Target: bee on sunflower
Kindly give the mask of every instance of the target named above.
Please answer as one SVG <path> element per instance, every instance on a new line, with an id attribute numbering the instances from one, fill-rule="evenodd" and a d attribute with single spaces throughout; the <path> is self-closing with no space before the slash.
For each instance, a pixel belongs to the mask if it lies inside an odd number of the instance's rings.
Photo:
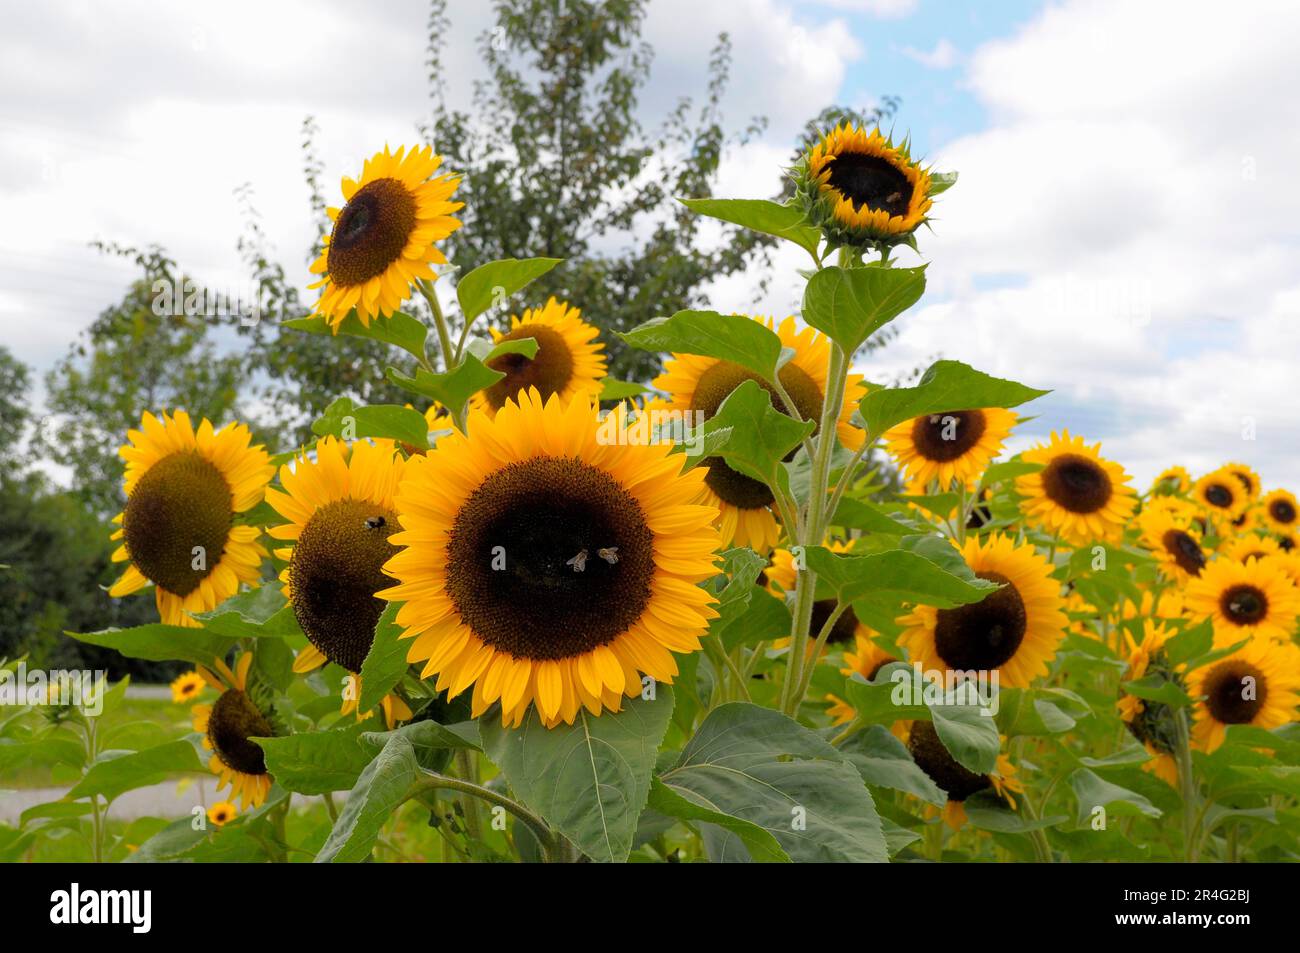
<path id="1" fill-rule="evenodd" d="M 830 249 L 840 246 L 875 247 L 883 251 L 903 242 L 914 246 L 914 233 L 927 219 L 935 195 L 952 184 L 954 176 L 937 177 L 911 157 L 909 142 L 894 143 L 877 128 L 871 131 L 846 123 L 831 130 L 802 157 L 793 171 L 797 200 L 813 224 L 822 229 Z"/>
<path id="2" fill-rule="evenodd" d="M 1130 632 L 1124 633 L 1128 648 L 1127 667 L 1121 682 L 1120 696 L 1116 705 L 1122 720 L 1129 731 L 1145 748 L 1152 758 L 1142 766 L 1173 787 L 1178 785 L 1178 777 L 1175 757 L 1177 730 L 1174 712 L 1167 704 L 1145 700 L 1123 690 L 1123 682 L 1140 680 L 1150 675 L 1159 675 L 1183 689 L 1186 685 L 1178 666 L 1171 665 L 1165 653 L 1165 643 L 1175 634 L 1159 622 L 1148 618 L 1143 625 L 1143 638 L 1139 644 Z"/>
<path id="3" fill-rule="evenodd" d="M 919 605 L 896 621 L 905 629 L 897 641 L 913 661 L 918 661 L 927 669 L 999 672 L 999 683 L 1005 687 L 1027 687 L 1033 679 L 1046 674 L 1068 624 L 1059 584 L 1052 576 L 1052 565 L 1029 544 L 1018 544 L 1014 538 L 999 533 L 981 537 L 968 537 L 960 551 L 976 576 L 1000 585 L 979 602 L 948 609 Z"/>
<path id="4" fill-rule="evenodd" d="M 277 733 L 269 717 L 253 699 L 248 691 L 248 676 L 253 657 L 250 652 L 239 657 L 233 670 L 218 659 L 212 669 L 199 666 L 198 673 L 220 695 L 213 704 L 196 705 L 192 710 L 194 730 L 204 734 L 204 748 L 213 752 L 208 769 L 219 778 L 218 788 L 230 787 L 232 799 L 237 799 L 246 808 L 256 808 L 263 803 L 272 785 L 272 779 L 267 770 L 263 750 L 252 738 L 273 737 Z"/>
<path id="5" fill-rule="evenodd" d="M 1207 556 L 1201 544 L 1201 533 L 1187 520 L 1180 519 L 1164 509 L 1147 509 L 1138 518 L 1142 544 L 1155 554 L 1161 574 L 1171 581 L 1181 584 L 1200 575 L 1206 564 Z"/>
<path id="6" fill-rule="evenodd" d="M 299 625 L 311 644 L 296 655 L 293 671 L 306 673 L 330 661 L 352 674 L 341 713 L 355 713 L 360 695 L 360 671 L 372 644 L 376 625 L 386 604 L 374 594 L 391 584 L 382 567 L 397 551 L 389 540 L 400 529 L 393 501 L 405 471 L 406 461 L 392 440 L 356 441 L 349 445 L 329 436 L 318 441 L 313 455 L 303 454 L 280 468 L 281 490 L 267 489 L 267 501 L 287 523 L 267 528 L 271 537 L 291 544 L 275 550 L 275 556 L 287 563 L 279 578 Z M 387 723 L 411 718 L 411 710 L 400 699 L 390 695 L 381 702 Z M 358 717 L 367 717 L 371 712 L 357 712 Z"/>
<path id="7" fill-rule="evenodd" d="M 681 455 L 670 455 L 671 444 L 602 443 L 595 407 L 584 394 L 563 403 L 556 395 L 545 401 L 531 388 L 490 416 L 471 410 L 468 436 L 454 432 L 429 453 L 412 459 L 394 501 L 402 531 L 391 538 L 401 548 L 384 567 L 397 582 L 378 596 L 403 603 L 395 619 L 411 642 L 407 661 L 424 663 L 423 676 L 454 697 L 472 687 L 473 718 L 499 701 L 505 725 L 519 725 L 530 706 L 535 706 L 545 726 L 573 722 L 582 707 L 596 716 L 643 692 L 642 674 L 669 684 L 679 671 L 672 654 L 697 651 L 709 620 L 717 616 L 712 595 L 698 584 L 716 575 L 717 509 L 704 503 L 704 477 L 699 468 L 681 473 Z"/>
<path id="8" fill-rule="evenodd" d="M 274 469 L 262 445 L 252 445 L 248 426 L 232 423 L 217 429 L 205 418 L 196 430 L 184 410 L 158 416 L 144 412 L 140 430 L 131 430 L 119 453 L 126 462 L 125 477 L 126 508 L 112 520 L 119 527 L 110 538 L 121 543 L 112 556 L 112 562 L 128 562 L 126 570 L 108 591 L 111 597 L 125 596 L 154 584 L 157 609 L 164 624 L 192 627 L 201 625 L 191 614 L 209 611 L 238 591 L 241 584 L 258 585 L 266 552 L 258 541 L 261 532 L 256 526 L 236 524 L 236 517 L 260 503 Z"/>
<path id="9" fill-rule="evenodd" d="M 1239 517 L 1252 501 L 1240 475 L 1227 467 L 1222 467 L 1217 470 L 1203 476 L 1196 483 L 1193 490 L 1193 498 L 1209 513 L 1219 519 L 1231 521 Z"/>
<path id="10" fill-rule="evenodd" d="M 1212 620 L 1216 645 L 1224 648 L 1252 635 L 1279 641 L 1290 641 L 1300 609 L 1300 594 L 1284 569 L 1275 560 L 1252 558 L 1243 563 L 1223 558 L 1212 560 L 1202 573 L 1185 588 L 1186 611 L 1195 621 Z"/>
<path id="11" fill-rule="evenodd" d="M 522 316 L 512 316 L 510 330 L 504 333 L 492 328 L 495 343 L 531 338 L 538 344 L 536 353 L 530 358 L 520 353 L 506 353 L 490 361 L 488 366 L 506 377 L 474 395 L 473 404 L 489 416 L 494 415 L 504 404 L 529 388 L 536 388 L 545 400 L 556 394 L 563 403 L 582 393 L 594 401 L 600 394 L 607 367 L 602 351 L 605 345 L 598 342 L 599 329 L 583 321 L 579 309 L 551 297 L 543 307 L 525 310 Z"/>
<path id="12" fill-rule="evenodd" d="M 795 407 L 788 409 L 773 387 L 751 371 L 733 362 L 695 355 L 674 353 L 665 364 L 664 373 L 653 381 L 653 386 L 670 396 L 658 406 L 670 411 L 699 412 L 711 418 L 729 395 L 746 380 L 753 380 L 770 393 L 774 409 L 803 419 L 819 421 L 827 389 L 827 372 L 831 341 L 812 328 L 797 329 L 793 316 L 776 325 L 771 318 L 753 318 L 778 334 L 783 348 L 793 350 L 793 357 L 778 371 L 778 379 Z M 701 463 L 709 504 L 717 508 L 724 545 L 747 546 L 765 554 L 779 542 L 781 531 L 773 510 L 774 498 L 768 486 L 732 469 L 720 458 L 710 458 Z M 865 434 L 851 424 L 852 414 L 866 391 L 861 374 L 849 374 L 835 430 L 842 445 L 854 451 L 861 446 Z"/>
<path id="13" fill-rule="evenodd" d="M 947 796 L 942 819 L 953 830 L 960 830 L 967 821 L 965 801 L 977 793 L 990 789 L 1005 801 L 1012 810 L 1018 809 L 1014 795 L 1024 793 L 1024 787 L 1013 764 L 1005 753 L 998 754 L 995 770 L 987 774 L 979 774 L 968 769 L 955 760 L 944 745 L 931 721 L 912 721 L 908 731 L 907 747 L 914 761 Z"/>
<path id="14" fill-rule="evenodd" d="M 1188 691 L 1196 701 L 1192 739 L 1194 746 L 1208 753 L 1213 752 L 1224 742 L 1228 728 L 1233 725 L 1251 725 L 1265 729 L 1275 728 L 1294 720 L 1300 700 L 1300 651 L 1292 642 L 1278 642 L 1256 635 L 1231 654 L 1212 663 L 1192 671 L 1188 677 Z"/>
<path id="15" fill-rule="evenodd" d="M 345 177 L 342 181 L 343 207 L 326 209 L 334 226 L 310 272 L 323 276 L 309 288 L 323 288 L 314 312 L 326 318 L 335 334 L 352 311 L 364 327 L 377 317 L 387 317 L 400 308 L 416 281 L 437 279 L 429 264 L 447 264 L 447 258 L 435 244 L 462 226 L 452 214 L 464 205 L 450 200 L 462 180 L 451 174 L 434 175 L 443 160 L 427 146 L 384 151 L 365 161 L 359 181 Z"/>
<path id="16" fill-rule="evenodd" d="M 1300 524 L 1300 508 L 1298 508 L 1296 497 L 1289 491 L 1282 489 L 1277 489 L 1269 492 L 1262 500 L 1261 509 L 1262 518 L 1271 531 L 1287 538 L 1295 533 Z"/>
<path id="17" fill-rule="evenodd" d="M 1005 440 L 1019 419 L 1013 412 L 1000 408 L 985 408 L 926 415 L 898 424 L 884 434 L 887 451 L 895 458 L 910 484 L 910 493 L 923 493 L 934 480 L 941 491 L 947 491 L 954 481 L 972 491 L 992 460 L 1001 453 Z"/>
<path id="18" fill-rule="evenodd" d="M 1048 443 L 1039 445 L 1021 454 L 1026 463 L 1042 464 L 1043 470 L 1018 477 L 1015 485 L 1023 499 L 1022 510 L 1029 521 L 1073 546 L 1083 546 L 1095 541 L 1118 541 L 1136 505 L 1136 495 L 1128 483 L 1128 476 L 1120 465 L 1099 456 L 1100 444 L 1086 445 L 1082 438 L 1064 432 L 1052 434 Z"/>

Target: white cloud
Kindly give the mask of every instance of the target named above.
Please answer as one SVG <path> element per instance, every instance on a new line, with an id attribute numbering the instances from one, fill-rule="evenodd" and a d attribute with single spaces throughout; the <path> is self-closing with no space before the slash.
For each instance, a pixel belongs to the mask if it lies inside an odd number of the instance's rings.
<path id="1" fill-rule="evenodd" d="M 928 51 L 909 46 L 904 47 L 900 50 L 904 55 L 927 68 L 935 70 L 947 70 L 956 65 L 960 55 L 956 47 L 946 38 L 940 38 L 932 49 Z"/>
<path id="2" fill-rule="evenodd" d="M 915 12 L 919 5 L 919 0 L 808 0 L 813 4 L 848 12 L 865 13 L 883 19 L 896 19 L 908 16 Z"/>

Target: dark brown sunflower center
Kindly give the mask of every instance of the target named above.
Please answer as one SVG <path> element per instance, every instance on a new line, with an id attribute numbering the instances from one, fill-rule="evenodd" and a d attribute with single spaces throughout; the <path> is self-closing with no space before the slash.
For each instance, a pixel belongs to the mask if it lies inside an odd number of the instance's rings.
<path id="1" fill-rule="evenodd" d="M 1056 504 L 1073 513 L 1088 514 L 1099 510 L 1111 499 L 1112 487 L 1110 477 L 1096 461 L 1076 454 L 1064 454 L 1052 460 L 1042 471 L 1042 479 L 1045 493 Z"/>
<path id="2" fill-rule="evenodd" d="M 871 210 L 883 210 L 891 216 L 902 216 L 907 214 L 913 191 L 912 184 L 901 170 L 883 158 L 857 153 L 841 153 L 830 164 L 829 184 L 851 202 L 856 210 L 866 207 Z"/>
<path id="3" fill-rule="evenodd" d="M 985 415 L 978 410 L 948 412 L 915 418 L 912 429 L 912 439 L 918 453 L 928 460 L 939 462 L 949 462 L 963 456 L 973 448 L 984 434 L 987 424 Z"/>
<path id="4" fill-rule="evenodd" d="M 853 640 L 858 621 L 853 609 L 849 605 L 836 621 L 827 640 L 827 645 L 848 643 Z M 812 618 L 810 630 L 814 637 L 819 634 L 837 605 L 837 599 L 827 599 L 814 602 L 812 610 Z"/>
<path id="5" fill-rule="evenodd" d="M 506 353 L 488 362 L 490 368 L 504 374 L 504 378 L 485 390 L 485 397 L 495 409 L 499 409 L 520 392 L 530 387 L 536 387 L 544 400 L 554 394 L 562 392 L 572 379 L 574 363 L 572 354 L 562 335 L 549 327 L 529 323 L 504 335 L 500 341 L 511 341 L 529 337 L 536 340 L 538 348 L 533 358 L 517 353 Z"/>
<path id="6" fill-rule="evenodd" d="M 374 594 L 392 584 L 380 567 L 397 552 L 388 538 L 400 529 L 395 513 L 373 503 L 348 499 L 325 504 L 310 518 L 295 545 L 289 568 L 289 575 L 295 618 L 311 642 L 328 660 L 354 673 L 359 672 L 373 641 L 375 626 L 386 604 Z"/>
<path id="7" fill-rule="evenodd" d="M 935 637 L 936 652 L 949 669 L 956 671 L 988 671 L 1003 665 L 1015 655 L 1027 631 L 1027 612 L 1019 592 L 1007 577 L 995 572 L 977 572 L 978 577 L 1003 585 L 979 602 L 950 609 L 940 609 L 937 614 Z"/>
<path id="8" fill-rule="evenodd" d="M 1296 507 L 1289 501 L 1284 499 L 1276 499 L 1269 504 L 1269 512 L 1274 521 L 1283 524 L 1290 524 L 1296 521 L 1297 515 Z"/>
<path id="9" fill-rule="evenodd" d="M 653 537 L 639 503 L 607 473 L 574 458 L 540 457 L 511 464 L 490 475 L 462 506 L 455 519 L 446 549 L 448 594 L 462 619 L 484 643 L 511 655 L 540 661 L 575 657 L 614 640 L 642 615 L 650 600 L 654 572 Z"/>
<path id="10" fill-rule="evenodd" d="M 1215 483 L 1208 486 L 1205 492 L 1205 499 L 1212 505 L 1219 508 L 1228 508 L 1232 507 L 1235 497 L 1231 489 L 1226 485 L 1219 483 Z"/>
<path id="11" fill-rule="evenodd" d="M 1264 674 L 1254 665 L 1239 659 L 1231 659 L 1220 663 L 1212 668 L 1203 682 L 1203 690 L 1207 696 L 1205 703 L 1210 714 L 1221 724 L 1245 724 L 1251 722 L 1267 701 L 1267 683 Z"/>
<path id="12" fill-rule="evenodd" d="M 866 675 L 866 680 L 870 682 L 874 681 L 882 668 L 889 664 L 899 661 L 898 659 L 891 656 L 887 656 L 880 659 L 870 670 Z"/>
<path id="13" fill-rule="evenodd" d="M 415 197 L 395 178 L 382 178 L 370 182 L 358 189 L 340 212 L 333 229 L 327 260 L 328 273 L 332 282 L 341 286 L 356 286 L 380 275 L 399 259 L 417 223 L 417 205 Z"/>
<path id="14" fill-rule="evenodd" d="M 234 689 L 223 692 L 214 705 L 208 721 L 208 739 L 214 751 L 227 767 L 251 775 L 266 774 L 266 768 L 263 751 L 255 742 L 248 740 L 253 737 L 270 737 L 275 733 L 268 721 L 244 691 Z"/>
<path id="15" fill-rule="evenodd" d="M 153 465 L 137 482 L 126 504 L 123 521 L 124 541 L 132 562 L 143 575 L 164 590 L 181 596 L 189 594 L 215 569 L 222 557 L 233 519 L 230 487 L 219 470 L 195 451 L 173 453 Z"/>
<path id="16" fill-rule="evenodd" d="M 1171 529 L 1162 534 L 1162 545 L 1182 570 L 1192 575 L 1199 575 L 1206 563 L 1204 553 L 1194 538 L 1184 530 Z"/>
<path id="17" fill-rule="evenodd" d="M 700 375 L 689 409 L 702 411 L 708 419 L 714 416 L 725 399 L 744 381 L 753 380 L 767 392 L 775 409 L 788 415 L 790 411 L 772 386 L 751 371 L 736 363 L 721 360 Z M 724 502 L 741 509 L 759 509 L 773 503 L 773 496 L 765 484 L 735 471 L 720 458 L 711 458 L 703 462 L 707 469 L 705 482 Z M 780 383 L 794 403 L 802 419 L 820 421 L 823 397 L 816 381 L 800 368 L 788 362 L 779 372 Z M 787 459 L 794 457 L 793 451 Z"/>
<path id="18" fill-rule="evenodd" d="M 916 763 L 938 787 L 944 790 L 950 800 L 960 802 L 974 794 L 990 787 L 991 783 L 987 775 L 977 774 L 966 769 L 951 756 L 939 738 L 933 724 L 928 721 L 913 721 L 909 732 L 908 749 Z"/>
<path id="19" fill-rule="evenodd" d="M 1238 625 L 1254 625 L 1263 620 L 1268 614 L 1269 602 L 1264 592 L 1254 586 L 1246 584 L 1238 584 L 1230 587 L 1223 592 L 1220 598 L 1220 608 L 1229 621 Z"/>

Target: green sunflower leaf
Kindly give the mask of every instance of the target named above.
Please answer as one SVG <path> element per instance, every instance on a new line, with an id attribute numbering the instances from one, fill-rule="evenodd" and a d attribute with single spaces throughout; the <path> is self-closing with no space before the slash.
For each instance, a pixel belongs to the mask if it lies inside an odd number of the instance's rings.
<path id="1" fill-rule="evenodd" d="M 537 340 L 532 337 L 522 337 L 494 343 L 484 339 L 474 339 L 468 343 L 467 350 L 486 365 L 495 359 L 507 354 L 521 354 L 530 360 L 534 358 L 539 348 Z"/>
<path id="2" fill-rule="evenodd" d="M 854 766 L 867 784 L 883 787 L 911 794 L 939 807 L 946 803 L 946 795 L 913 760 L 905 745 L 884 725 L 873 724 L 851 735 L 838 749 Z"/>
<path id="3" fill-rule="evenodd" d="M 629 855 L 640 816 L 646 804 L 656 756 L 674 707 L 673 693 L 667 685 L 656 685 L 654 698 L 628 700 L 621 711 L 594 717 L 581 707 L 573 725 L 560 724 L 547 730 L 532 705 L 518 729 L 504 728 L 498 715 L 481 721 L 483 752 L 497 765 L 520 799 L 593 860 L 622 863 Z"/>
<path id="4" fill-rule="evenodd" d="M 723 221 L 790 241 L 806 250 L 816 259 L 822 232 L 807 222 L 804 212 L 796 207 L 763 200 L 735 199 L 678 199 L 681 203 L 695 212 Z"/>
<path id="5" fill-rule="evenodd" d="M 1049 393 L 1014 382 L 989 376 L 958 361 L 943 360 L 935 363 L 925 372 L 916 386 L 904 388 L 872 388 L 860 402 L 859 409 L 871 437 L 877 438 L 894 425 L 923 415 L 990 407 L 1011 408 Z"/>
<path id="6" fill-rule="evenodd" d="M 760 863 L 773 862 L 789 862 L 789 857 L 771 832 L 752 822 L 724 813 L 696 800 L 696 795 L 688 789 L 670 787 L 656 777 L 652 782 L 648 803 L 649 807 L 669 817 L 685 821 L 715 825 L 728 831 L 737 836 L 747 850 L 750 859 Z"/>
<path id="7" fill-rule="evenodd" d="M 837 750 L 815 733 L 779 712 L 747 703 L 728 703 L 711 711 L 673 767 L 659 775 L 661 782 L 679 796 L 768 831 L 794 862 L 886 862 L 888 851 L 879 815 L 857 769 Z M 746 859 L 752 856 L 739 833 L 717 827 L 705 840 L 712 860 Z"/>
<path id="8" fill-rule="evenodd" d="M 425 345 L 428 329 L 421 321 L 400 311 L 386 318 L 380 317 L 372 319 L 369 325 L 363 325 L 357 317 L 355 309 L 341 323 L 338 333 L 356 337 L 372 339 L 398 347 L 415 356 L 421 361 L 425 360 Z M 285 321 L 282 326 L 314 334 L 329 335 L 333 333 L 327 319 L 323 316 L 316 316 Z"/>
<path id="9" fill-rule="evenodd" d="M 598 398 L 602 401 L 615 401 L 627 399 L 647 392 L 650 389 L 638 383 L 618 380 L 607 376 L 601 380 L 602 390 Z"/>
<path id="10" fill-rule="evenodd" d="M 515 259 L 511 258 L 486 263 L 477 267 L 460 278 L 456 286 L 456 294 L 465 322 L 472 322 L 494 304 L 504 307 L 506 300 L 521 290 L 530 283 L 548 272 L 564 260 L 556 258 L 541 258 Z"/>
<path id="11" fill-rule="evenodd" d="M 84 776 L 64 797 L 70 800 L 99 795 L 109 802 L 126 791 L 158 783 L 180 773 L 205 771 L 194 745 L 187 740 L 177 740 L 143 751 L 102 758 L 91 765 Z"/>
<path id="12" fill-rule="evenodd" d="M 389 603 L 385 608 L 376 625 L 373 641 L 361 669 L 361 691 L 358 703 L 360 711 L 370 711 L 398 684 L 408 667 L 406 656 L 411 642 L 399 640 L 403 630 L 395 622 L 401 603 Z"/>
<path id="13" fill-rule="evenodd" d="M 364 769 L 356 780 L 329 836 L 315 858 L 316 862 L 360 862 L 368 857 L 384 824 L 398 808 L 418 790 L 423 774 L 413 746 L 405 737 L 396 734 Z"/>
<path id="14" fill-rule="evenodd" d="M 1178 685 L 1158 674 L 1153 674 L 1137 680 L 1121 682 L 1121 687 L 1124 692 L 1142 699 L 1160 703 L 1176 708 L 1191 706 L 1192 700 Z"/>
<path id="15" fill-rule="evenodd" d="M 1092 771 L 1081 767 L 1070 776 L 1069 783 L 1075 794 L 1078 804 L 1077 822 L 1081 828 L 1090 823 L 1095 809 L 1099 807 L 1114 815 L 1133 815 L 1140 814 L 1150 817 L 1160 817 L 1162 813 L 1150 800 L 1141 794 L 1104 780 Z"/>
<path id="16" fill-rule="evenodd" d="M 127 629 L 112 628 L 90 633 L 65 632 L 71 637 L 84 643 L 112 649 L 127 657 L 151 661 L 167 661 L 176 660 L 209 666 L 213 664 L 215 658 L 223 658 L 235 643 L 235 638 L 210 633 L 206 630 L 158 623 L 151 623 Z"/>
<path id="17" fill-rule="evenodd" d="M 292 792 L 307 795 L 317 795 L 335 791 L 351 790 L 374 755 L 359 744 L 360 726 L 353 724 L 343 729 L 295 734 L 283 737 L 252 738 L 264 751 L 267 768 L 277 783 Z"/>
<path id="18" fill-rule="evenodd" d="M 943 540 L 936 537 L 912 537 L 914 549 L 896 549 L 864 555 L 837 554 L 824 547 L 805 547 L 806 566 L 818 575 L 818 587 L 827 586 L 841 602 L 855 603 L 861 600 L 919 603 L 944 608 L 979 602 L 998 585 L 974 576 L 961 560 L 960 554 Z M 934 546 L 923 541 L 933 539 Z"/>
<path id="19" fill-rule="evenodd" d="M 809 280 L 804 293 L 802 316 L 809 325 L 825 333 L 850 356 L 873 334 L 917 302 L 925 291 L 925 265 L 915 268 L 885 267 L 878 264 L 870 264 L 859 268 L 828 267 L 816 272 Z"/>
<path id="20" fill-rule="evenodd" d="M 964 683 L 953 693 L 945 697 L 942 703 L 929 705 L 933 725 L 940 740 L 953 758 L 965 768 L 978 774 L 987 774 L 995 769 L 1000 748 L 1000 741 L 996 723 L 991 713 L 980 703 L 962 704 L 964 700 L 978 698 L 971 683 Z"/>
<path id="21" fill-rule="evenodd" d="M 775 378 L 782 356 L 782 345 L 779 336 L 759 322 L 746 317 L 709 311 L 685 310 L 671 316 L 652 319 L 619 336 L 629 344 L 643 350 L 693 354 L 734 362 L 758 374 L 769 382 Z"/>
<path id="22" fill-rule="evenodd" d="M 389 380 L 406 390 L 432 399 L 449 408 L 458 408 L 464 405 L 472 395 L 500 381 L 505 375 L 486 366 L 471 353 L 466 353 L 460 365 L 448 372 L 434 373 L 420 367 L 413 378 L 389 366 L 386 373 Z"/>
<path id="23" fill-rule="evenodd" d="M 312 431 L 319 436 L 331 435 L 346 440 L 368 437 L 393 439 L 423 449 L 428 449 L 429 426 L 423 414 L 411 408 L 394 405 L 355 406 L 349 398 L 343 397 L 337 399 L 326 408 L 324 415 L 312 424 Z"/>
<path id="24" fill-rule="evenodd" d="M 766 391 L 755 381 L 746 379 L 723 402 L 710 423 L 715 429 L 730 428 L 730 436 L 716 452 L 735 470 L 772 487 L 788 488 L 788 473 L 782 464 L 783 458 L 799 445 L 817 426 L 812 420 L 801 423 L 775 410 Z"/>
<path id="25" fill-rule="evenodd" d="M 233 638 L 288 637 L 300 635 L 301 631 L 292 610 L 277 584 L 269 583 L 228 599 L 214 610 L 197 615 L 203 622 L 204 631 Z"/>

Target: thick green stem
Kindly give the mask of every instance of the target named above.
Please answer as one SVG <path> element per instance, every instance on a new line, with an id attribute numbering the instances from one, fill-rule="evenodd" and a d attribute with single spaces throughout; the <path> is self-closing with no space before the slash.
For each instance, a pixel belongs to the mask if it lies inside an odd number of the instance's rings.
<path id="1" fill-rule="evenodd" d="M 547 824 L 538 816 L 511 798 L 476 783 L 431 772 L 422 772 L 422 777 L 410 790 L 407 797 L 414 797 L 425 791 L 446 789 L 473 796 L 494 805 L 502 807 L 527 826 L 542 847 L 543 855 L 548 862 L 562 861 L 568 857 L 564 840 L 553 833 Z"/>
<path id="2" fill-rule="evenodd" d="M 1190 742 L 1190 735 L 1185 709 L 1179 708 L 1174 711 L 1175 726 L 1174 755 L 1177 766 L 1179 784 L 1183 802 L 1184 832 L 1184 858 L 1186 862 L 1192 863 L 1197 861 L 1199 853 L 1199 839 L 1197 833 L 1199 821 L 1196 811 L 1199 799 L 1199 793 L 1194 776 Z"/>

